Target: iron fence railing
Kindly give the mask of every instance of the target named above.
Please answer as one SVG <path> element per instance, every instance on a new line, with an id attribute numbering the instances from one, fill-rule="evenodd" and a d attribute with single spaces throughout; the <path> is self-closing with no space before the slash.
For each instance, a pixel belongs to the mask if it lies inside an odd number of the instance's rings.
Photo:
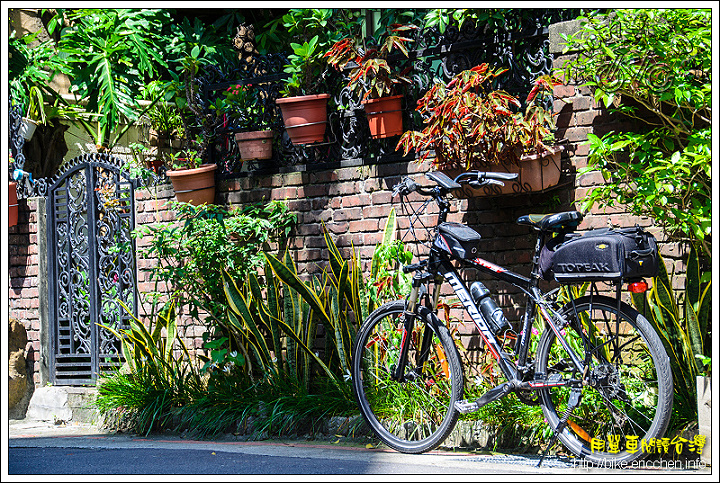
<path id="1" fill-rule="evenodd" d="M 240 129 L 231 122 L 224 123 L 210 134 L 213 140 L 205 161 L 219 164 L 218 178 L 233 178 L 255 173 L 321 169 L 342 166 L 353 166 L 386 163 L 414 159 L 414 154 L 404 157 L 395 148 L 399 137 L 371 139 L 364 109 L 359 99 L 347 90 L 345 76 L 328 67 L 322 80 L 330 96 L 326 136 L 322 143 L 298 146 L 291 143 L 283 126 L 281 114 L 275 102 L 279 97 L 285 75 L 283 68 L 289 61 L 282 53 L 255 57 L 251 62 L 239 60 L 232 66 L 209 66 L 199 80 L 200 88 L 197 101 L 205 107 L 231 85 L 240 84 L 251 87 L 262 102 L 260 115 L 275 132 L 273 158 L 267 162 L 242 162 L 233 136 Z M 486 26 L 465 22 L 461 28 L 451 24 L 442 34 L 435 28 L 418 29 L 409 59 L 399 58 L 398 62 L 412 64 L 412 84 L 403 93 L 403 121 L 405 130 L 421 129 L 422 122 L 415 110 L 417 99 L 437 81 L 447 81 L 459 72 L 484 62 L 508 68 L 508 72 L 496 86 L 518 96 L 528 93 L 533 78 L 551 72 L 553 57 L 549 52 L 548 25 L 577 17 L 580 11 L 576 9 L 524 9 L 522 14 L 507 14 L 507 32 L 489 33 Z M 10 101 L 10 144 L 15 162 L 10 168 L 10 174 L 24 167 L 23 141 L 18 134 L 18 127 L 22 116 L 20 108 Z M 18 186 L 18 197 L 46 196 L 51 178 L 35 179 L 32 184 L 26 176 Z"/>

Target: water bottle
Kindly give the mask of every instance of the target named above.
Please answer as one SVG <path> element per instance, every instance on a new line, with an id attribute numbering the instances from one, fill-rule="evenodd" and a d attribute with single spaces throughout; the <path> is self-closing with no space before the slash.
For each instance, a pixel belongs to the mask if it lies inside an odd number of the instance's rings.
<path id="1" fill-rule="evenodd" d="M 502 310 L 490 296 L 490 291 L 480 281 L 475 281 L 470 288 L 471 296 L 483 315 L 486 321 L 495 334 L 499 334 L 511 328 Z"/>

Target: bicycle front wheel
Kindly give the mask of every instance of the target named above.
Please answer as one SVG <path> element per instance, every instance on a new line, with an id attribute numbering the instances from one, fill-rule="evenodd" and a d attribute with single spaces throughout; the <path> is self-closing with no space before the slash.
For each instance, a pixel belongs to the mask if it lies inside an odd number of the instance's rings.
<path id="1" fill-rule="evenodd" d="M 430 312 L 425 319 L 417 314 L 415 328 L 409 338 L 409 352 L 402 382 L 392 377 L 398 363 L 404 324 L 404 301 L 397 301 L 383 305 L 372 313 L 359 330 L 353 353 L 352 371 L 354 392 L 363 416 L 378 437 L 391 448 L 404 453 L 420 453 L 433 449 L 442 443 L 455 426 L 459 414 L 453 404 L 462 398 L 463 384 L 462 366 L 457 351 L 448 329 Z M 428 352 L 423 357 L 419 354 L 425 330 L 431 338 Z"/>
<path id="2" fill-rule="evenodd" d="M 644 316 L 623 302 L 619 310 L 616 299 L 600 296 L 585 296 L 568 303 L 561 312 L 570 323 L 564 329 L 564 338 L 579 356 L 585 355 L 586 374 L 578 374 L 552 330 L 545 330 L 538 346 L 537 365 L 538 371 L 550 377 L 559 375 L 566 380 L 573 380 L 583 389 L 579 404 L 572 412 L 565 427 L 558 436 L 565 446 L 576 455 L 597 464 L 616 465 L 630 462 L 644 455 L 657 438 L 662 437 L 669 423 L 673 399 L 673 384 L 669 360 L 660 339 Z M 540 391 L 541 402 L 547 422 L 555 429 L 566 410 L 570 391 L 569 387 L 556 387 Z"/>

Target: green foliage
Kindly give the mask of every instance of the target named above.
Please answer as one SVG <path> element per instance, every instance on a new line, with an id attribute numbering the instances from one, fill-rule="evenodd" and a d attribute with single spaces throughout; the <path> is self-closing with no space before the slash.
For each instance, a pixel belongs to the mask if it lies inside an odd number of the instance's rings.
<path id="1" fill-rule="evenodd" d="M 330 256 L 329 271 L 326 267 L 319 277 L 314 277 L 308 282 L 302 281 L 294 269 L 290 259 L 286 257 L 285 264 L 270 254 L 266 255 L 269 264 L 275 274 L 284 284 L 285 289 L 295 293 L 306 304 L 310 312 L 308 316 L 309 328 L 321 323 L 326 331 L 326 363 L 319 364 L 331 380 L 340 388 L 341 382 L 350 378 L 350 366 L 352 342 L 356 330 L 354 322 L 363 314 L 360 290 L 362 283 L 362 274 L 354 251 L 350 261 L 344 260 L 329 234 L 325 231 L 325 237 Z M 298 350 L 292 347 L 288 351 L 292 353 Z"/>
<path id="2" fill-rule="evenodd" d="M 182 406 L 188 395 L 203 386 L 202 378 L 190 361 L 190 357 L 186 347 L 181 339 L 177 337 L 177 325 L 175 315 L 174 304 L 170 303 L 156 316 L 153 327 L 152 318 L 149 329 L 145 327 L 141 321 L 134 317 L 130 321 L 130 329 L 114 328 L 98 324 L 104 329 L 114 334 L 122 342 L 122 351 L 127 367 L 113 374 L 103 376 L 98 383 L 98 395 L 95 403 L 101 413 L 111 420 L 117 417 L 118 407 L 122 411 L 119 423 L 129 424 L 132 430 L 146 435 L 153 429 L 167 425 L 171 418 L 173 408 Z M 176 342 L 180 347 L 179 353 L 175 353 L 174 348 Z"/>
<path id="3" fill-rule="evenodd" d="M 422 15 L 425 27 L 436 27 L 441 34 L 445 32 L 450 25 L 454 26 L 460 30 L 466 22 L 476 26 L 481 26 L 486 34 L 500 33 L 504 34 L 508 32 L 516 31 L 527 28 L 528 24 L 534 23 L 538 28 L 546 27 L 555 20 L 544 10 L 528 8 L 515 8 L 511 9 L 497 8 L 477 8 L 473 9 L 433 9 L 425 10 L 419 9 L 417 14 Z M 561 11 L 566 9 L 556 9 Z"/>
<path id="4" fill-rule="evenodd" d="M 244 131 L 260 130 L 269 128 L 269 122 L 266 115 L 263 115 L 263 106 L 258 91 L 249 86 L 238 84 L 229 86 L 222 94 L 220 98 L 216 101 L 221 103 L 219 108 L 228 116 L 233 119 L 235 124 Z"/>
<path id="5" fill-rule="evenodd" d="M 185 149 L 174 153 L 167 153 L 166 165 L 172 170 L 195 169 L 202 165 L 202 159 L 197 150 L 189 149 Z"/>
<path id="6" fill-rule="evenodd" d="M 525 112 L 515 112 L 521 107 L 520 100 L 501 90 L 489 90 L 493 79 L 505 73 L 507 69 L 493 67 L 485 63 L 457 74 L 446 86 L 443 82 L 435 84 L 418 101 L 416 110 L 423 116 L 425 127 L 420 131 L 407 131 L 401 136 L 396 149 L 402 149 L 405 156 L 413 149 L 416 153 L 425 152 L 417 159 L 422 162 L 429 156 L 430 150 L 434 150 L 436 157 L 433 164 L 441 169 L 482 169 L 489 164 L 518 160 L 522 154 L 543 152 L 549 149 L 545 143 L 552 139 L 552 132 L 555 127 L 551 114 L 541 106 L 544 99 L 552 95 L 553 86 L 559 84 L 555 78 L 545 75 L 538 78 L 527 99 Z"/>
<path id="7" fill-rule="evenodd" d="M 159 260 L 157 265 L 146 269 L 156 283 L 166 284 L 181 305 L 188 304 L 191 316 L 199 318 L 199 309 L 207 311 L 213 320 L 222 324 L 225 318 L 226 306 L 222 277 L 223 271 L 227 271 L 235 279 L 246 279 L 249 272 L 262 264 L 262 248 L 269 249 L 269 242 L 287 237 L 296 219 L 283 203 L 274 201 L 266 204 L 255 204 L 229 211 L 219 206 L 211 205 L 197 207 L 184 203 L 173 203 L 172 207 L 176 212 L 179 223 L 167 222 L 144 226 L 134 232 L 135 238 L 146 237 L 148 245 L 140 250 L 142 257 Z"/>
<path id="8" fill-rule="evenodd" d="M 326 66 L 323 55 L 335 41 L 347 35 L 357 35 L 362 24 L 362 18 L 358 10 L 348 9 L 289 9 L 285 15 L 268 23 L 256 37 L 260 52 L 266 52 L 272 48 L 272 44 L 284 46 L 289 45 L 292 52 L 288 57 L 291 62 L 284 67 L 285 72 L 289 74 L 284 89 L 280 92 L 286 96 L 306 95 L 319 93 L 321 84 L 324 79 Z"/>
<path id="9" fill-rule="evenodd" d="M 375 247 L 371 263 L 370 277 L 365 284 L 366 292 L 369 299 L 367 309 L 363 313 L 363 320 L 376 308 L 386 302 L 405 297 L 411 290 L 411 276 L 402 271 L 402 267 L 411 263 L 413 255 L 411 251 L 407 250 L 401 240 L 396 239 L 397 224 L 394 207 L 389 214 L 383 234 L 383 241 Z"/>
<path id="10" fill-rule="evenodd" d="M 182 117 L 178 108 L 173 105 L 165 103 L 157 103 L 151 110 L 146 113 L 151 123 L 151 127 L 157 131 L 161 137 L 167 137 L 182 138 L 184 135 L 184 126 Z"/>
<path id="11" fill-rule="evenodd" d="M 71 106 L 49 85 L 53 77 L 60 73 L 65 74 L 69 72 L 67 65 L 58 55 L 56 48 L 51 40 L 46 40 L 33 47 L 29 45 L 36 40 L 40 31 L 16 38 L 14 31 L 10 36 L 8 46 L 10 57 L 8 64 L 10 92 L 14 103 L 22 106 L 22 112 L 29 118 L 44 124 L 53 119 L 61 116 L 76 117 L 79 113 L 80 109 Z"/>
<path id="12" fill-rule="evenodd" d="M 285 88 L 282 93 L 289 96 L 296 95 L 307 95 L 315 93 L 314 82 L 322 78 L 322 50 L 318 46 L 319 37 L 315 35 L 307 41 L 301 43 L 291 43 L 290 45 L 293 51 L 288 57 L 291 63 L 285 66 L 284 71 L 291 75 L 286 82 Z"/>
<path id="13" fill-rule="evenodd" d="M 704 361 L 711 356 L 711 281 L 704 282 L 700 274 L 697 250 L 692 245 L 688 261 L 684 292 L 673 291 L 672 278 L 668 274 L 662 257 L 658 276 L 653 279 L 653 286 L 648 294 L 633 294 L 633 302 L 636 307 L 651 323 L 660 337 L 669 357 L 673 376 L 675 395 L 674 416 L 677 424 L 684 424 L 696 419 L 696 376 L 705 373 Z"/>
<path id="14" fill-rule="evenodd" d="M 636 121 L 635 127 L 626 132 L 610 132 L 601 138 L 589 135 L 589 166 L 581 172 L 600 170 L 606 183 L 589 191 L 582 207 L 625 205 L 635 214 L 654 218 L 670 236 L 700 243 L 707 257 L 711 256 L 709 238 L 711 231 L 711 47 L 710 11 L 697 9 L 639 9 L 635 10 L 613 10 L 612 14 L 585 18 L 581 31 L 566 38 L 566 49 L 581 50 L 576 58 L 567 62 L 563 68 L 565 79 L 575 78 L 592 89 L 597 102 L 616 112 Z"/>
<path id="15" fill-rule="evenodd" d="M 97 113 L 98 130 L 96 134 L 88 124 L 83 124 L 90 135 L 94 135 L 96 144 L 104 149 L 111 149 L 125 131 L 117 129 L 125 119 L 131 123 L 137 120 L 141 111 L 138 103 L 141 87 L 158 75 L 160 69 L 168 66 L 163 57 L 162 39 L 160 35 L 163 25 L 170 22 L 169 14 L 165 11 L 157 9 L 80 9 L 67 11 L 67 19 L 72 25 L 63 30 L 58 47 L 67 64 L 72 84 L 71 90 L 81 99 L 87 99 L 87 112 Z"/>
<path id="16" fill-rule="evenodd" d="M 228 33 L 224 30 L 218 31 L 217 25 L 206 25 L 200 18 L 194 17 L 192 22 L 185 16 L 181 22 L 169 22 L 165 28 L 169 27 L 169 34 L 165 34 L 168 42 L 168 61 L 171 68 L 181 63 L 186 57 L 190 56 L 192 51 L 197 48 L 200 55 L 206 62 L 219 65 L 226 63 L 228 59 L 235 58 L 236 54 L 232 48 Z"/>
<path id="17" fill-rule="evenodd" d="M 325 236 L 330 254 L 330 268 L 308 281 L 302 281 L 288 252 L 282 260 L 270 254 L 266 254 L 267 263 L 265 269 L 266 285 L 262 286 L 255 274 L 251 273 L 248 279 L 240 281 L 224 272 L 223 280 L 232 335 L 251 357 L 256 370 L 266 378 L 298 381 L 309 391 L 314 377 L 312 366 L 317 366 L 338 391 L 350 398 L 349 388 L 351 348 L 355 330 L 354 322 L 364 311 L 361 296 L 362 278 L 358 260 L 353 253 L 350 261 L 344 260 L 335 244 L 326 231 Z M 325 331 L 327 344 L 322 358 L 316 353 L 315 346 L 318 324 L 322 324 Z"/>
<path id="18" fill-rule="evenodd" d="M 270 267 L 273 261 L 278 264 L 277 270 L 289 280 L 297 276 L 291 258 L 286 254 L 285 265 L 268 255 L 266 292 L 264 293 L 256 275 L 251 274 L 247 283 L 240 286 L 224 273 L 224 284 L 228 305 L 228 314 L 233 330 L 233 334 L 242 345 L 247 347 L 263 376 L 283 379 L 286 374 L 309 387 L 311 378 L 310 367 L 311 362 L 318 364 L 329 378 L 340 388 L 341 380 L 312 349 L 316 335 L 316 318 L 307 305 L 303 307 L 299 302 L 298 293 L 289 288 L 281 293 L 279 280 L 273 275 L 273 271 Z M 314 303 L 318 300 L 314 293 L 303 286 L 300 291 Z M 283 349 L 281 333 L 287 337 L 287 357 L 282 357 Z M 270 334 L 269 344 L 265 334 Z"/>

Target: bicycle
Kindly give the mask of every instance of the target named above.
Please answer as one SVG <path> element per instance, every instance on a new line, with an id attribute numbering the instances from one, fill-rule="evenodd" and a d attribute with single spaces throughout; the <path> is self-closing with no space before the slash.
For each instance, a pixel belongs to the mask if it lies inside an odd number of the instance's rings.
<path id="1" fill-rule="evenodd" d="M 663 436 L 668 425 L 673 402 L 673 385 L 669 359 L 657 334 L 644 316 L 620 299 L 622 282 L 627 281 L 633 290 L 643 290 L 643 278 L 609 275 L 610 281 L 616 284 L 616 298 L 600 294 L 596 283 L 609 277 L 580 274 L 579 280 L 589 281 L 589 294 L 571 297 L 563 304 L 558 296 L 559 288 L 545 294 L 539 287 L 543 249 L 549 241 L 582 238 L 574 231 L 584 217 L 575 211 L 544 215 L 524 215 L 517 222 L 532 227 L 538 234 L 529 278 L 482 259 L 476 251 L 480 235 L 466 225 L 445 222 L 450 208 L 449 195 L 466 185 L 478 188 L 512 179 L 518 175 L 471 171 L 452 179 L 439 171 L 426 174 L 435 186 L 423 188 L 407 177 L 394 187 L 393 198 L 415 192 L 427 198 L 420 211 L 433 199 L 440 209 L 429 253 L 418 262 L 402 268 L 407 273 L 413 273 L 411 292 L 405 300 L 392 301 L 377 308 L 360 326 L 353 349 L 352 374 L 354 393 L 364 418 L 380 440 L 400 453 L 421 453 L 438 447 L 452 431 L 461 413 L 469 413 L 514 392 L 524 404 L 539 404 L 554 434 L 543 455 L 558 438 L 574 455 L 599 464 L 623 464 L 645 455 L 645 444 Z M 448 282 L 477 328 L 485 346 L 497 362 L 505 380 L 474 401 L 463 400 L 465 378 L 458 351 L 447 325 L 436 315 L 442 283 Z M 517 287 L 526 295 L 526 306 L 518 333 L 513 331 L 484 286 L 473 284 L 469 290 L 452 264 L 456 262 L 463 268 L 471 267 Z M 529 353 L 532 327 L 537 315 L 545 324 L 534 355 Z M 498 336 L 515 334 L 514 352 L 506 352 Z M 637 249 L 632 257 L 647 256 L 650 251 Z M 608 442 L 607 447 L 599 448 L 598 441 Z"/>

